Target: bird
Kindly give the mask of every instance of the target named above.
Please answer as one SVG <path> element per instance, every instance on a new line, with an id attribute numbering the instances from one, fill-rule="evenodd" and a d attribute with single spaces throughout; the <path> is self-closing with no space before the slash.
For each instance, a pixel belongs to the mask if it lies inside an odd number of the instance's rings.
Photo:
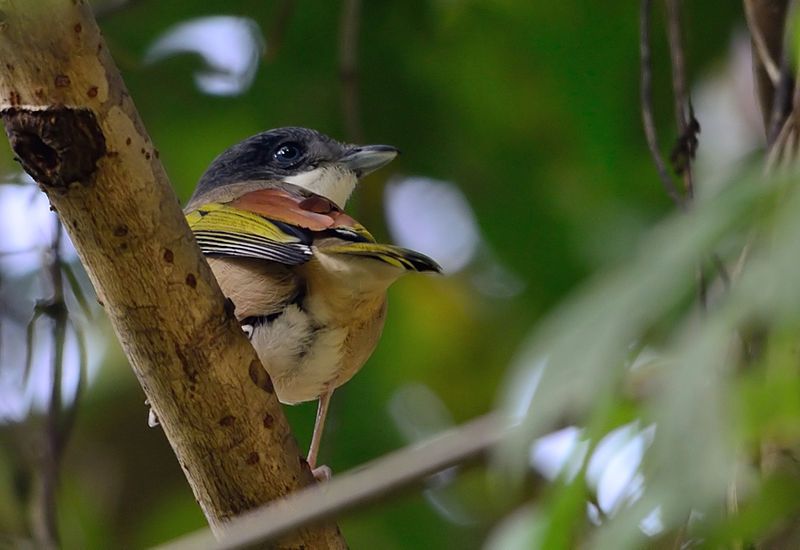
<path id="1" fill-rule="evenodd" d="M 390 145 L 348 145 L 309 128 L 283 127 L 259 133 L 226 149 L 207 167 L 184 210 L 187 221 L 224 295 L 234 303 L 234 314 L 272 380 L 278 399 L 286 405 L 318 400 L 316 419 L 306 460 L 318 480 L 330 477 L 330 469 L 316 464 L 330 401 L 334 391 L 357 373 L 375 350 L 386 320 L 388 287 L 406 273 L 441 273 L 440 265 L 424 254 L 393 245 L 378 243 L 369 231 L 343 210 L 360 179 L 391 162 L 400 152 Z"/>

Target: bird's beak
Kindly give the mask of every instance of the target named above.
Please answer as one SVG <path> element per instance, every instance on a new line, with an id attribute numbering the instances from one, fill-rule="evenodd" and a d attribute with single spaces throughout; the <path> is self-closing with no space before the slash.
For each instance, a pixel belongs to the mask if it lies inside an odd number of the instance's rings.
<path id="1" fill-rule="evenodd" d="M 386 145 L 369 145 L 367 146 L 356 146 L 349 149 L 344 154 L 339 160 L 340 162 L 355 173 L 358 178 L 362 177 L 384 166 L 390 162 L 399 154 L 399 150 L 394 147 Z"/>

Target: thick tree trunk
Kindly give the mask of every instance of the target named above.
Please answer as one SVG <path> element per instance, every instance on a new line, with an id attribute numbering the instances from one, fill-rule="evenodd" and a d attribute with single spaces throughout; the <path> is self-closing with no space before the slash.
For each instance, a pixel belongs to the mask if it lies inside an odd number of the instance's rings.
<path id="1" fill-rule="evenodd" d="M 36 179 L 60 217 L 76 247 L 135 372 L 212 528 L 220 534 L 227 519 L 312 483 L 312 477 L 297 448 L 268 377 L 235 320 L 192 237 L 157 155 L 100 35 L 87 3 L 82 0 L 0 0 L 0 102 L 7 135 L 24 168 Z M 286 547 L 337 548 L 346 547 L 334 524 L 303 530 L 282 544 Z"/>

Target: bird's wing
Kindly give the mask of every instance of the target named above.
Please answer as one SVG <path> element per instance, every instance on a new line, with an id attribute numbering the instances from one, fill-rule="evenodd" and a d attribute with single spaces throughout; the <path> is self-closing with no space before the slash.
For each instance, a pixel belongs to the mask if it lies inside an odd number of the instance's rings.
<path id="1" fill-rule="evenodd" d="M 230 205 L 265 217 L 272 220 L 276 220 L 318 233 L 340 233 L 355 240 L 371 242 L 376 242 L 371 234 L 355 220 L 340 209 L 335 203 L 324 197 L 306 192 L 302 194 L 279 188 L 270 188 L 249 192 L 230 202 Z"/>
<path id="2" fill-rule="evenodd" d="M 203 253 L 208 255 L 253 258 L 273 261 L 288 265 L 299 265 L 309 260 L 312 255 L 311 245 L 312 237 L 310 231 L 276 220 L 271 220 L 252 212 L 221 203 L 208 203 L 187 214 L 187 220 Z"/>
<path id="3" fill-rule="evenodd" d="M 408 249 L 396 246 L 371 242 L 351 242 L 322 248 L 320 250 L 327 254 L 341 254 L 350 256 L 371 258 L 401 269 L 408 271 L 441 273 L 441 267 L 433 260 L 424 254 Z"/>
<path id="4" fill-rule="evenodd" d="M 337 237 L 348 241 L 363 242 L 375 242 L 374 237 L 359 223 L 340 209 L 335 203 L 324 197 L 306 192 L 302 194 L 279 188 L 270 188 L 249 192 L 227 204 L 231 206 L 268 219 L 290 225 L 311 232 L 316 238 Z"/>
<path id="5" fill-rule="evenodd" d="M 296 193 L 280 188 L 267 188 L 246 193 L 226 204 L 212 203 L 201 207 L 187 216 L 203 252 L 209 254 L 254 257 L 276 261 L 289 265 L 297 265 L 308 260 L 313 253 L 311 242 L 320 243 L 320 250 L 327 254 L 344 254 L 375 259 L 401 269 L 415 271 L 440 271 L 439 265 L 425 255 L 403 248 L 376 243 L 374 237 L 360 224 L 328 199 L 318 195 Z"/>

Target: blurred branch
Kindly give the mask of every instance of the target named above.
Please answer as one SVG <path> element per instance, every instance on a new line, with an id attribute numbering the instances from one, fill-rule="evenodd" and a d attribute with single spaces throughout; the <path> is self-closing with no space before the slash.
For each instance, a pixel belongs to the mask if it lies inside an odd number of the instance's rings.
<path id="1" fill-rule="evenodd" d="M 782 106 L 775 106 L 776 92 L 782 80 L 782 60 L 784 56 L 785 21 L 790 0 L 743 0 L 744 10 L 754 49 L 753 61 L 756 83 L 757 94 L 761 108 L 764 125 L 770 144 L 774 142 L 782 124 L 776 122 L 773 113 Z"/>
<path id="2" fill-rule="evenodd" d="M 49 320 L 51 332 L 48 342 L 51 347 L 50 392 L 45 418 L 43 445 L 38 450 L 35 463 L 38 470 L 38 492 L 33 496 L 32 521 L 35 540 L 40 547 L 53 548 L 59 545 L 57 514 L 57 496 L 63 455 L 71 434 L 85 383 L 87 358 L 82 333 L 78 325 L 71 321 L 65 298 L 63 271 L 65 264 L 61 255 L 63 231 L 58 218 L 54 217 L 53 240 L 44 256 L 45 265 L 42 273 L 47 279 L 47 284 L 50 288 L 50 297 L 38 301 L 26 331 L 26 357 L 23 378 L 26 384 L 30 384 L 36 328 L 37 324 L 43 317 Z M 63 394 L 63 376 L 66 365 L 65 354 L 67 330 L 71 326 L 75 335 L 79 354 L 76 388 L 73 395 L 67 400 Z"/>
<path id="3" fill-rule="evenodd" d="M 271 24 L 267 33 L 267 46 L 264 57 L 266 62 L 270 62 L 275 60 L 279 54 L 285 40 L 285 35 L 296 6 L 296 0 L 281 0 L 276 8 L 270 18 Z"/>
<path id="4" fill-rule="evenodd" d="M 766 172 L 774 175 L 782 168 L 796 164 L 798 153 L 798 121 L 800 101 L 792 52 L 796 47 L 795 36 L 791 36 L 796 13 L 794 0 L 744 0 L 745 10 L 755 52 L 753 63 L 758 85 L 757 89 L 767 138 Z M 764 435 L 760 442 L 759 467 L 764 478 L 780 476 L 795 480 L 800 478 L 798 467 L 798 442 L 796 437 L 777 437 L 773 435 Z M 783 518 L 779 526 L 755 541 L 755 548 L 796 548 L 800 542 L 800 517 L 796 513 Z M 762 359 L 761 347 L 751 344 L 752 340 L 758 340 L 759 336 L 746 336 L 745 345 L 761 352 L 756 355 L 748 355 L 746 365 L 751 366 Z M 775 73 L 775 59 L 781 59 L 777 79 Z M 796 361 L 796 353 L 793 348 L 789 361 Z"/>
<path id="5" fill-rule="evenodd" d="M 683 177 L 685 186 L 686 199 L 691 200 L 694 195 L 694 184 L 691 164 L 695 156 L 698 143 L 697 134 L 700 130 L 699 124 L 695 118 L 688 91 L 686 72 L 686 64 L 682 36 L 681 7 L 681 0 L 666 0 L 667 12 L 667 32 L 671 61 L 674 107 L 678 137 L 677 142 L 670 157 L 676 172 Z"/>
<path id="6" fill-rule="evenodd" d="M 97 5 L 93 7 L 94 16 L 98 19 L 101 19 L 108 16 L 113 15 L 141 1 L 139 0 L 108 0 Z"/>
<path id="7" fill-rule="evenodd" d="M 44 494 L 43 513 L 47 530 L 53 542 L 58 542 L 57 525 L 56 495 L 58 484 L 60 458 L 69 435 L 60 433 L 61 425 L 61 413 L 63 405 L 62 387 L 64 360 L 64 349 L 66 341 L 66 327 L 68 316 L 64 299 L 61 271 L 61 257 L 60 250 L 62 238 L 62 232 L 60 222 L 55 218 L 55 238 L 51 248 L 51 256 L 49 261 L 48 274 L 52 288 L 52 296 L 46 303 L 38 305 L 51 320 L 52 330 L 50 341 L 52 348 L 51 388 L 46 420 L 46 448 L 43 467 Z"/>
<path id="8" fill-rule="evenodd" d="M 489 414 L 427 440 L 384 456 L 356 470 L 337 475 L 325 483 L 307 488 L 258 510 L 251 511 L 227 525 L 223 537 L 217 542 L 208 530 L 199 531 L 162 546 L 161 550 L 188 550 L 196 548 L 232 549 L 267 543 L 291 531 L 372 502 L 422 480 L 435 473 L 483 454 L 496 445 L 508 434 L 506 425 L 495 414 Z"/>
<path id="9" fill-rule="evenodd" d="M 360 144 L 363 140 L 363 128 L 361 122 L 359 87 L 358 51 L 361 8 L 361 0 L 343 0 L 340 25 L 339 44 L 339 71 L 342 90 L 342 105 L 346 136 L 349 141 Z"/>
<path id="10" fill-rule="evenodd" d="M 93 316 L 91 309 L 72 266 L 66 262 L 62 262 L 62 271 L 64 276 L 66 277 L 71 291 L 83 313 L 87 319 L 91 319 Z"/>
<path id="11" fill-rule="evenodd" d="M 62 385 L 64 362 L 64 352 L 68 315 L 64 298 L 61 270 L 61 257 L 60 253 L 62 234 L 60 223 L 55 219 L 54 239 L 50 247 L 45 272 L 52 290 L 50 298 L 37 302 L 36 311 L 28 327 L 28 358 L 26 362 L 26 375 L 29 374 L 33 352 L 35 325 L 41 314 L 50 319 L 51 327 L 50 343 L 52 347 L 52 363 L 50 377 L 50 394 L 45 421 L 45 440 L 39 462 L 39 492 L 34 498 L 35 505 L 33 522 L 34 536 L 38 545 L 44 548 L 54 548 L 59 546 L 59 538 L 57 522 L 57 494 L 60 464 L 63 450 L 68 438 L 68 433 L 61 433 L 61 416 L 63 404 Z"/>
<path id="12" fill-rule="evenodd" d="M 660 179 L 667 194 L 681 210 L 685 210 L 686 206 L 683 198 L 678 191 L 669 173 L 659 148 L 656 126 L 653 114 L 652 97 L 652 58 L 650 42 L 650 33 L 652 5 L 652 0 L 642 0 L 640 12 L 640 40 L 641 106 L 643 123 L 646 139 L 651 156 L 655 164 Z"/>
<path id="13" fill-rule="evenodd" d="M 18 250 L 0 251 L 0 257 L 4 257 L 23 254 L 24 254 L 36 251 L 36 247 L 29 247 L 22 249 Z"/>
<path id="14" fill-rule="evenodd" d="M 4 28 L 0 42 L 0 107 L 9 140 L 22 165 L 45 192 L 82 258 L 125 352 L 213 530 L 220 531 L 230 518 L 314 482 L 313 478 L 298 449 L 266 371 L 249 344 L 196 245 L 169 182 L 85 0 L 0 0 Z M 334 524 L 301 530 L 280 543 L 287 547 L 342 548 L 346 545 Z"/>
<path id="15" fill-rule="evenodd" d="M 777 142 L 784 124 L 791 114 L 793 101 L 792 94 L 794 87 L 794 78 L 792 75 L 789 60 L 789 52 L 784 49 L 781 59 L 777 82 L 775 84 L 774 94 L 771 111 L 769 115 L 769 122 L 766 128 L 767 134 L 767 143 L 769 149 Z"/>
<path id="16" fill-rule="evenodd" d="M 671 62 L 674 111 L 678 136 L 670 156 L 675 172 L 683 178 L 686 203 L 691 201 L 695 193 L 692 167 L 698 144 L 697 135 L 700 131 L 700 125 L 696 119 L 689 94 L 686 73 L 686 63 L 683 42 L 681 7 L 681 0 L 665 0 L 667 15 L 667 33 Z M 701 261 L 697 269 L 698 300 L 704 310 L 708 301 L 708 280 Z M 716 262 L 721 266 L 722 262 Z"/>
<path id="17" fill-rule="evenodd" d="M 773 86 L 777 86 L 780 76 L 780 70 L 777 63 L 770 53 L 769 48 L 762 32 L 757 22 L 753 0 L 744 0 L 744 8 L 746 20 L 751 32 L 751 38 L 756 56 L 757 61 L 762 67 Z"/>

